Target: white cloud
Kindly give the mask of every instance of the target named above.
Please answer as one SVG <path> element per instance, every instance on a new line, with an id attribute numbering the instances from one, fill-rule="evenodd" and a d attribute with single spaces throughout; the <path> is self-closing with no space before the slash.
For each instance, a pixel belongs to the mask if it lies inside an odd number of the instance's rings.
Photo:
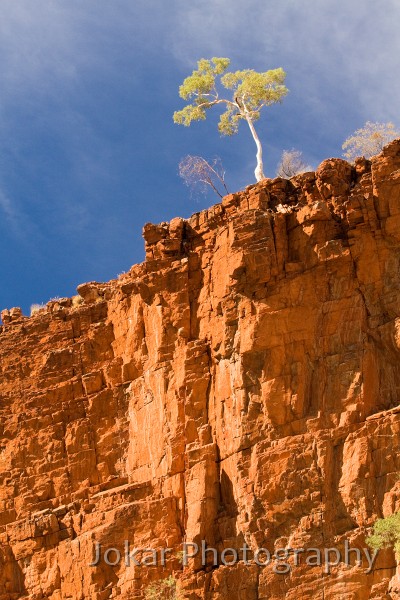
<path id="1" fill-rule="evenodd" d="M 85 111 L 71 105 L 71 97 L 76 97 L 88 79 L 102 78 L 106 85 L 108 72 L 120 73 L 122 84 L 125 77 L 135 80 L 135 70 L 149 69 L 156 77 L 158 69 L 176 75 L 177 66 L 184 74 L 194 68 L 198 57 L 231 56 L 233 69 L 251 67 L 262 70 L 282 66 L 286 69 L 291 92 L 282 109 L 273 115 L 284 136 L 283 147 L 295 146 L 294 132 L 305 141 L 301 150 L 317 153 L 315 130 L 328 141 L 336 134 L 343 139 L 367 120 L 393 120 L 398 126 L 400 41 L 397 30 L 400 19 L 400 3 L 396 0 L 386 0 L 384 5 L 373 0 L 303 0 L 180 0 L 134 0 L 84 0 L 53 1 L 2 0 L 0 25 L 0 71 L 2 75 L 2 92 L 0 96 L 0 144 L 8 155 L 18 160 L 29 142 L 30 130 L 24 138 L 24 127 L 52 131 L 62 139 L 72 161 L 71 174 L 81 180 L 82 188 L 89 187 L 107 161 L 107 152 L 97 138 L 98 133 L 89 123 Z M 274 123 L 264 119 L 260 123 L 261 133 L 271 140 Z M 127 55 L 131 57 L 129 74 L 120 68 L 121 60 Z M 276 134 L 270 148 L 278 153 L 280 140 Z M 32 146 L 26 151 L 26 160 L 35 161 Z M 0 201 L 3 212 L 12 208 L 10 201 Z M 85 153 L 88 145 L 95 150 L 91 156 Z M 88 141 L 87 146 L 80 144 L 84 135 Z"/>
<path id="2" fill-rule="evenodd" d="M 160 0 L 115 0 L 111 3 L 105 0 L 70 0 L 66 2 L 51 0 L 36 2 L 29 0 L 2 0 L 0 26 L 0 67 L 2 75 L 2 97 L 20 93 L 29 88 L 36 94 L 50 93 L 55 82 L 66 88 L 88 72 L 117 67 L 117 60 L 128 53 L 138 58 L 130 65 L 141 69 L 142 60 L 153 43 L 160 39 L 160 30 L 166 24 L 162 19 L 163 12 L 168 12 L 167 7 L 162 8 Z"/>
<path id="3" fill-rule="evenodd" d="M 58 2 L 47 0 L 35 3 L 30 0 L 3 0 L 0 24 L 0 71 L 2 75 L 2 91 L 0 105 L 3 109 L 3 123 L 7 120 L 11 101 L 19 97 L 34 106 L 43 96 L 59 98 L 85 76 L 107 68 L 118 68 L 118 57 L 129 52 L 137 56 L 132 68 L 145 66 L 149 49 L 158 47 L 159 67 L 175 69 L 169 61 L 169 52 L 187 70 L 194 66 L 197 58 L 218 55 L 232 57 L 232 68 L 251 67 L 261 69 L 282 66 L 287 70 L 291 88 L 300 106 L 307 101 L 311 110 L 322 113 L 326 111 L 344 113 L 347 98 L 352 104 L 350 109 L 358 113 L 360 120 L 397 120 L 400 86 L 398 75 L 400 64 L 400 37 L 397 32 L 400 19 L 400 3 L 396 0 L 386 0 L 384 5 L 373 0 L 304 0 L 195 0 L 171 0 L 167 6 L 160 0 L 116 0 L 112 3 L 96 0 Z"/>
<path id="4" fill-rule="evenodd" d="M 10 96 L 22 93 L 29 87 L 35 94 L 50 90 L 55 77 L 71 78 L 75 75 L 76 64 L 80 59 L 78 52 L 74 58 L 73 49 L 79 50 L 78 36 L 74 28 L 74 18 L 70 11 L 66 10 L 61 3 L 48 2 L 30 3 L 23 1 L 17 3 L 7 0 L 3 0 L 2 7 L 2 17 L 0 23 L 0 62 L 2 75 L 3 100 Z"/>
<path id="5" fill-rule="evenodd" d="M 83 187 L 88 186 L 96 168 L 101 169 L 102 148 L 95 130 L 89 123 L 85 109 L 80 110 L 80 93 L 86 91 L 87 80 L 101 73 L 106 82 L 108 69 L 113 69 L 114 55 L 107 51 L 114 36 L 116 45 L 121 41 L 122 31 L 127 35 L 125 18 L 129 12 L 129 2 L 120 3 L 121 11 L 115 10 L 116 5 L 103 4 L 90 0 L 84 3 L 73 0 L 64 3 L 45 0 L 34 4 L 31 0 L 3 0 L 1 8 L 0 31 L 0 70 L 2 77 L 0 100 L 0 148 L 2 157 L 1 174 L 5 182 L 20 175 L 28 180 L 35 171 L 42 173 L 42 179 L 55 177 L 49 166 L 47 170 L 42 158 L 47 159 L 45 145 L 49 146 L 48 155 L 51 159 L 51 144 L 61 146 L 65 154 L 64 178 L 69 170 L 76 180 L 80 179 Z M 29 228 L 31 209 L 40 210 L 43 199 L 33 190 L 19 198 L 19 210 L 5 193 L 0 192 L 0 208 L 14 228 L 22 220 Z M 58 220 L 67 227 L 80 228 L 87 217 L 80 198 L 69 198 L 67 203 L 58 192 L 52 200 L 52 207 L 60 210 L 65 217 Z M 93 154 L 100 160 L 97 166 L 87 148 L 94 148 Z"/>
<path id="6" fill-rule="evenodd" d="M 314 109 L 334 109 L 335 103 L 343 114 L 347 97 L 359 105 L 349 107 L 359 112 L 361 120 L 369 118 L 398 120 L 400 85 L 398 75 L 400 64 L 400 37 L 397 32 L 400 19 L 400 3 L 396 0 L 378 3 L 373 0 L 323 0 L 308 0 L 301 2 L 294 0 L 250 0 L 246 2 L 231 0 L 220 0 L 211 2 L 179 0 L 174 29 L 170 33 L 170 43 L 177 60 L 194 65 L 197 58 L 215 55 L 229 56 L 234 59 L 233 68 L 253 67 L 259 69 L 284 66 L 296 92 L 311 101 Z"/>
<path id="7" fill-rule="evenodd" d="M 400 3 L 396 0 L 386 0 L 384 4 L 371 0 L 304 0 L 246 0 L 172 0 L 166 7 L 162 0 L 116 0 L 112 3 L 95 0 L 59 2 L 44 0 L 35 3 L 30 0 L 3 0 L 0 24 L 0 70 L 2 74 L 2 92 L 0 106 L 6 109 L 10 99 L 24 95 L 24 102 L 33 102 L 44 95 L 60 94 L 60 90 L 66 90 L 87 73 L 113 66 L 112 53 L 134 52 L 137 56 L 137 69 L 142 66 L 151 47 L 158 47 L 160 69 L 168 64 L 162 50 L 169 52 L 189 70 L 201 56 L 227 55 L 232 58 L 233 68 L 253 67 L 259 69 L 284 66 L 295 92 L 309 98 L 314 108 L 323 110 L 329 98 L 324 97 L 324 90 L 329 90 L 332 106 L 351 96 L 362 119 L 397 119 L 400 85 L 397 75 L 400 64 L 400 37 L 397 32 L 400 19 Z"/>

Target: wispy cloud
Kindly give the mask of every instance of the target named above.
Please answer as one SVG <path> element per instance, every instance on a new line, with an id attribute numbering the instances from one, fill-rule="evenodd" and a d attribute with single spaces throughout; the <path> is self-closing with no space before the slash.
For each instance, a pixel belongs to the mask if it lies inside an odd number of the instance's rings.
<path id="1" fill-rule="evenodd" d="M 3 229 L 11 233 L 17 240 L 22 241 L 28 240 L 29 236 L 29 233 L 32 233 L 32 228 L 27 220 L 25 215 L 21 213 L 18 206 L 12 200 L 2 187 L 0 187 L 0 217 Z"/>
<path id="2" fill-rule="evenodd" d="M 279 64 L 286 69 L 297 94 L 303 94 L 303 103 L 307 98 L 313 109 L 335 111 L 335 104 L 342 113 L 348 100 L 351 104 L 349 110 L 357 110 L 361 118 L 398 119 L 400 80 L 393 75 L 400 70 L 400 37 L 397 32 L 400 19 L 400 3 L 396 0 L 389 0 L 383 4 L 371 1 L 357 0 L 350 2 L 343 0 L 310 0 L 300 3 L 296 0 L 280 0 L 236 2 L 231 0 L 218 0 L 209 4 L 199 0 L 188 3 L 184 0 L 178 0 L 179 18 L 169 36 L 175 57 L 186 64 L 193 63 L 199 56 L 226 55 L 233 57 L 236 67 L 273 68 Z"/>
<path id="3" fill-rule="evenodd" d="M 95 126 L 91 122 L 92 115 L 87 109 L 87 82 L 100 80 L 100 72 L 106 87 L 108 72 L 112 72 L 120 52 L 112 48 L 111 39 L 115 35 L 117 48 L 125 27 L 124 22 L 126 2 L 120 4 L 121 12 L 105 3 L 101 11 L 95 1 L 59 3 L 48 0 L 35 4 L 28 0 L 3 0 L 0 24 L 0 70 L 2 74 L 2 92 L 0 98 L 0 152 L 2 159 L 0 174 L 5 179 L 21 182 L 21 175 L 30 189 L 19 195 L 19 210 L 5 193 L 0 193 L 0 208 L 16 229 L 19 220 L 31 221 L 35 214 L 43 213 L 49 194 L 53 193 L 52 204 L 46 211 L 46 216 L 53 215 L 57 226 L 79 230 L 89 222 L 82 195 L 90 196 L 90 186 L 94 187 L 96 173 L 100 178 L 101 167 L 106 162 L 107 154 Z M 72 188 L 82 185 L 80 193 L 73 195 L 67 188 Z M 107 45 L 110 49 L 110 53 L 104 53 Z"/>
<path id="4" fill-rule="evenodd" d="M 180 107 L 177 86 L 200 57 L 230 56 L 233 69 L 250 68 L 261 70 L 282 66 L 287 71 L 290 93 L 283 105 L 269 109 L 257 125 L 265 147 L 266 171 L 273 174 L 282 149 L 296 147 L 303 151 L 306 160 L 315 163 L 329 155 L 338 155 L 344 138 L 368 120 L 393 120 L 398 126 L 400 39 L 397 31 L 400 18 L 399 0 L 351 0 L 225 0 L 65 0 L 2 0 L 0 26 L 0 70 L 2 77 L 0 100 L 0 208 L 1 220 L 0 255 L 11 254 L 18 268 L 8 262 L 11 283 L 7 304 L 19 302 L 13 295 L 42 294 L 51 271 L 52 286 L 62 289 L 85 278 L 106 278 L 120 268 L 122 251 L 125 263 L 142 258 L 142 243 L 138 241 L 131 247 L 131 228 L 138 232 L 143 221 L 165 219 L 184 210 L 192 211 L 176 173 L 178 161 L 185 154 L 195 152 L 206 156 L 221 155 L 234 189 L 252 182 L 255 148 L 245 125 L 235 140 L 220 139 L 213 121 L 190 128 L 190 133 L 172 125 L 172 112 Z M 30 278 L 30 290 L 20 273 Z"/>
<path id="5" fill-rule="evenodd" d="M 0 188 L 0 206 L 3 213 L 9 221 L 14 221 L 15 217 L 15 212 L 14 210 L 11 202 L 7 195 Z"/>

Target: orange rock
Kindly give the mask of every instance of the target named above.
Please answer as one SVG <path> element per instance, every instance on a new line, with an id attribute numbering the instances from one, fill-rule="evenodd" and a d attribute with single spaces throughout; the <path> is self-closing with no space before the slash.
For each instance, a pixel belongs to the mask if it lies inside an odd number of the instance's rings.
<path id="1" fill-rule="evenodd" d="M 370 161 L 358 160 L 354 168 L 340 158 L 324 161 L 316 171 L 290 179 L 267 179 L 186 220 L 145 226 L 146 261 L 112 282 L 81 284 L 78 297 L 51 302 L 46 310 L 27 320 L 18 309 L 3 310 L 0 332 L 0 600 L 142 598 L 149 583 L 175 575 L 184 598 L 221 600 L 286 599 L 365 599 L 398 598 L 400 586 L 392 551 L 381 552 L 369 574 L 366 565 L 348 567 L 341 561 L 327 573 L 291 552 L 289 574 L 277 573 L 273 565 L 222 564 L 223 549 L 264 548 L 271 553 L 282 548 L 364 548 L 366 533 L 378 517 L 400 510 L 399 450 L 400 434 L 400 141 L 395 141 Z M 174 549 L 164 565 L 124 564 L 125 540 L 132 548 Z M 219 557 L 215 567 L 197 557 L 184 566 L 179 555 L 184 541 L 217 549 Z M 122 561 L 91 567 L 96 543 Z"/>

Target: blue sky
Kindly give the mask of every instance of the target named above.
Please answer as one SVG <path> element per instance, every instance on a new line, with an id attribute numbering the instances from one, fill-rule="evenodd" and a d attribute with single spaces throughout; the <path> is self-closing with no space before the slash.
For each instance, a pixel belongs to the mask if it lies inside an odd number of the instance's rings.
<path id="1" fill-rule="evenodd" d="M 89 280 L 107 281 L 143 259 L 142 225 L 147 222 L 161 222 L 176 216 L 187 216 L 216 202 L 215 195 L 193 198 L 178 176 L 178 162 L 186 154 L 198 154 L 208 158 L 218 155 L 223 160 L 230 189 L 236 190 L 254 182 L 255 146 L 244 124 L 236 137 L 221 138 L 216 129 L 216 116 L 186 128 L 173 124 L 172 113 L 184 106 L 177 93 L 181 81 L 195 69 L 198 58 L 230 56 L 232 70 L 251 68 L 263 71 L 281 66 L 286 70 L 289 94 L 281 105 L 265 109 L 257 127 L 264 146 L 266 175 L 273 176 L 283 149 L 301 149 L 307 162 L 315 166 L 326 157 L 340 156 L 343 139 L 367 121 L 393 121 L 399 127 L 400 7 L 398 0 L 303 0 L 168 0 L 37 0 L 2 0 L 0 24 L 0 244 L 1 268 L 0 309 L 20 305 L 28 315 L 30 304 L 48 301 L 52 297 L 73 295 L 78 284 Z"/>

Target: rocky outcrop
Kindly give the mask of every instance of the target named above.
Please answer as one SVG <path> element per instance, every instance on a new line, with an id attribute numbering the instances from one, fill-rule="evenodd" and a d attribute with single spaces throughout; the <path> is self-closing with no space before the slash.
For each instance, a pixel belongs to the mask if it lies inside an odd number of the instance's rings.
<path id="1" fill-rule="evenodd" d="M 356 600 L 398 598 L 395 557 L 390 550 L 380 552 L 372 568 L 342 561 L 346 545 L 363 550 L 368 529 L 378 517 L 400 510 L 400 141 L 395 141 L 371 161 L 359 160 L 354 167 L 339 159 L 325 160 L 316 171 L 287 180 L 266 180 L 223 199 L 222 203 L 189 218 L 144 227 L 147 260 L 113 282 L 79 285 L 77 298 L 53 301 L 28 319 L 17 310 L 3 311 L 0 332 L 0 600 L 143 598 L 150 583 L 174 574 L 184 599 Z M 277 557 L 265 566 L 241 559 L 225 566 L 220 554 L 227 547 L 238 551 L 245 545 L 271 553 L 287 547 L 289 571 L 277 570 Z M 299 548 L 337 548 L 342 555 L 335 566 L 308 564 Z M 133 548 L 173 549 L 164 564 L 143 565 L 143 552 L 126 561 L 125 544 Z M 210 552 L 204 562 L 199 555 L 183 564 L 181 551 L 184 540 L 218 550 L 216 565 Z M 101 545 L 101 560 L 94 567 L 96 543 Z"/>

